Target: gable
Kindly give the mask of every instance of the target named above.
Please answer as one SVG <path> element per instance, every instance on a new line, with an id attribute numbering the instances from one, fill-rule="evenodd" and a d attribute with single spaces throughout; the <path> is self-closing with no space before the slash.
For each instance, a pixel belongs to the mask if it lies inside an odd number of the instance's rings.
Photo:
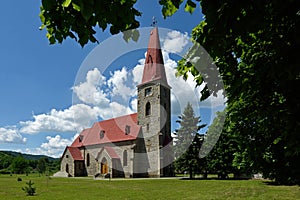
<path id="1" fill-rule="evenodd" d="M 66 153 L 67 153 L 68 151 L 71 156 L 73 160 L 84 160 L 84 159 L 79 148 L 75 147 L 73 147 L 67 146 L 63 154 L 61 159 L 63 159 Z"/>
<path id="2" fill-rule="evenodd" d="M 101 154 L 104 152 L 112 159 L 120 159 L 120 158 L 119 156 L 113 148 L 114 147 L 112 147 L 106 146 L 108 147 L 103 147 L 99 152 L 96 158 L 99 159 Z"/>

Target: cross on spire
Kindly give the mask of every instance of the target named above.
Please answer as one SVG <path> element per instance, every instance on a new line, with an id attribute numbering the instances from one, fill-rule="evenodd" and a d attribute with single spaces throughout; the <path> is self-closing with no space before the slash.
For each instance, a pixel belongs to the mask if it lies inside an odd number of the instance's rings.
<path id="1" fill-rule="evenodd" d="M 155 17 L 153 15 L 152 20 L 151 26 L 156 27 L 157 23 L 157 21 Z"/>

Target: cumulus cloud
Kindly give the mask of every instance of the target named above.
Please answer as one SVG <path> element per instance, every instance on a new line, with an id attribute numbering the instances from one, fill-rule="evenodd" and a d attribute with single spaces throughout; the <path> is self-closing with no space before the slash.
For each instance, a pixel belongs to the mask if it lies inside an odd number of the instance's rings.
<path id="1" fill-rule="evenodd" d="M 0 127 L 0 143 L 15 143 L 22 144 L 26 143 L 27 139 L 22 136 L 19 132 L 17 128 L 13 127 L 9 128 L 11 127 L 6 128 Z"/>
<path id="2" fill-rule="evenodd" d="M 61 136 L 60 135 L 56 135 L 55 137 L 48 136 L 45 138 L 49 141 L 45 143 L 42 143 L 41 147 L 48 150 L 49 149 L 64 149 L 65 147 L 70 145 L 73 141 L 74 140 L 61 138 Z"/>
<path id="3" fill-rule="evenodd" d="M 117 70 L 113 72 L 115 73 L 111 73 L 111 77 L 108 81 L 108 84 L 111 89 L 111 95 L 116 97 L 119 96 L 126 102 L 128 102 L 128 99 L 135 94 L 135 86 L 132 81 L 131 75 L 133 74 L 131 73 L 129 73 L 127 69 L 124 66 L 121 70 Z"/>
<path id="4" fill-rule="evenodd" d="M 107 106 L 109 102 L 107 95 L 101 88 L 102 85 L 106 85 L 106 77 L 102 75 L 100 71 L 96 68 L 92 70 L 88 71 L 87 75 L 86 76 L 86 81 L 75 86 L 72 89 L 76 96 L 83 102 L 87 104 L 89 104 L 101 106 Z"/>
<path id="5" fill-rule="evenodd" d="M 49 136 L 46 137 L 47 142 L 41 144 L 40 147 L 36 148 L 28 148 L 26 149 L 26 153 L 38 155 L 46 155 L 57 158 L 60 157 L 66 146 L 70 146 L 71 144 L 78 135 L 77 133 L 75 136 L 69 139 L 62 138 L 60 135 L 57 135 L 53 137 Z"/>
<path id="6" fill-rule="evenodd" d="M 43 132 L 72 132 L 79 131 L 85 128 L 90 126 L 94 121 L 98 119 L 100 111 L 98 107 L 92 107 L 88 105 L 82 104 L 77 104 L 70 107 L 64 110 L 60 110 L 52 109 L 49 113 L 45 114 L 35 115 L 33 116 L 34 120 L 24 121 L 20 121 L 21 128 L 19 132 L 29 134 L 35 134 Z"/>
<path id="7" fill-rule="evenodd" d="M 176 30 L 169 32 L 163 42 L 162 48 L 167 51 L 171 53 L 178 53 L 183 52 L 184 49 L 189 42 L 189 40 L 190 40 L 186 31 L 184 34 L 178 31 L 174 31 Z"/>
<path id="8" fill-rule="evenodd" d="M 135 85 L 140 84 L 142 79 L 143 71 L 144 64 L 145 62 L 145 58 L 143 58 L 139 60 L 137 65 L 133 68 L 132 72 L 133 76 L 133 81 Z M 145 54 L 146 56 L 146 53 Z"/>

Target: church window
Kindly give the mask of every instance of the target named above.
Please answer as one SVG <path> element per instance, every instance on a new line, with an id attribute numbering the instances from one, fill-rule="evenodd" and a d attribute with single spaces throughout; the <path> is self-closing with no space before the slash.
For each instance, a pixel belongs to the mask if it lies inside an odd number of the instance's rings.
<path id="1" fill-rule="evenodd" d="M 87 162 L 86 160 L 87 164 L 88 168 L 90 165 L 90 154 L 88 152 L 87 157 Z"/>
<path id="2" fill-rule="evenodd" d="M 123 155 L 123 166 L 127 166 L 127 159 L 128 155 L 127 154 L 127 150 L 124 150 Z"/>
<path id="3" fill-rule="evenodd" d="M 83 137 L 85 136 L 81 135 L 79 137 L 79 142 L 82 142 L 83 141 Z"/>
<path id="4" fill-rule="evenodd" d="M 69 166 L 70 165 L 66 164 L 66 172 L 69 173 Z"/>
<path id="5" fill-rule="evenodd" d="M 145 111 L 146 116 L 150 115 L 151 113 L 151 107 L 150 102 L 147 102 L 146 107 L 146 113 Z"/>
<path id="6" fill-rule="evenodd" d="M 66 155 L 66 158 L 69 158 L 69 155 Z"/>
<path id="7" fill-rule="evenodd" d="M 163 95 L 164 97 L 168 97 L 169 91 L 167 88 L 163 88 Z"/>
<path id="8" fill-rule="evenodd" d="M 105 131 L 103 130 L 101 130 L 100 133 L 100 139 L 104 138 Z"/>
<path id="9" fill-rule="evenodd" d="M 147 64 L 150 63 L 152 64 L 153 62 L 152 56 L 150 55 L 149 55 L 147 60 Z"/>
<path id="10" fill-rule="evenodd" d="M 126 135 L 130 134 L 130 126 L 128 125 L 126 125 L 125 129 L 125 133 Z"/>
<path id="11" fill-rule="evenodd" d="M 149 124 L 147 124 L 146 127 L 147 131 L 149 131 Z"/>
<path id="12" fill-rule="evenodd" d="M 146 97 L 151 95 L 152 93 L 152 88 L 150 87 L 148 88 L 146 88 L 145 91 L 145 95 Z"/>

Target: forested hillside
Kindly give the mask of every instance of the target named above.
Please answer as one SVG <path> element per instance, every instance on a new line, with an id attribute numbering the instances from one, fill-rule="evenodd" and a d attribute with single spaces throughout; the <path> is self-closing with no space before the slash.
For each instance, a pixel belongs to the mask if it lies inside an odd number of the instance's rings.
<path id="1" fill-rule="evenodd" d="M 0 151 L 0 174 L 13 174 L 11 173 L 22 174 L 35 173 L 48 174 L 48 175 L 59 170 L 59 164 L 60 160 L 56 158 L 49 157 L 44 155 L 37 155 L 23 154 L 18 152 L 6 151 Z"/>

